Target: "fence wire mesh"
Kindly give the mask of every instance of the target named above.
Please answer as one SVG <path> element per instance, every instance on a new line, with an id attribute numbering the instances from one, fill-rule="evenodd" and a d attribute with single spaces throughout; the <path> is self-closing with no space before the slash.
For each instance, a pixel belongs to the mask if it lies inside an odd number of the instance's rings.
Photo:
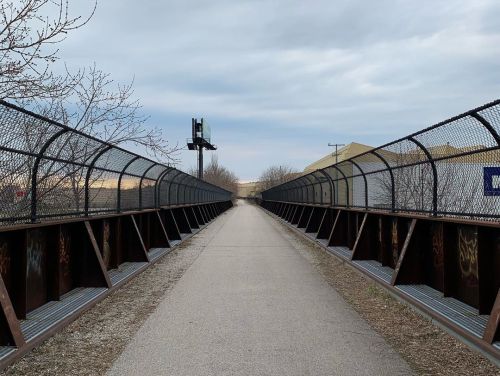
<path id="1" fill-rule="evenodd" d="M 297 202 L 309 204 L 325 204 L 334 206 L 373 209 L 479 219 L 496 221 L 500 216 L 500 99 L 402 138 L 314 172 L 299 177 L 292 181 L 271 188 L 261 193 L 264 200 Z M 312 176 L 318 176 L 318 171 L 330 180 L 329 187 Z"/>
<path id="2" fill-rule="evenodd" d="M 141 156 L 8 103 L 0 100 L 0 225 L 24 222 L 36 222 L 42 219 L 95 215 L 113 212 L 148 209 L 171 205 L 192 204 L 230 200 L 232 193 L 176 169 Z M 171 192 L 174 186 L 177 193 Z"/>

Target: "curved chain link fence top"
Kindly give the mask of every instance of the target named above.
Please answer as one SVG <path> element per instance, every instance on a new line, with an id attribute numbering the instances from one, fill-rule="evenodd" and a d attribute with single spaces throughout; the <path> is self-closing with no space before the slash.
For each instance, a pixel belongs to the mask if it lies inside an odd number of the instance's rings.
<path id="1" fill-rule="evenodd" d="M 385 210 L 490 220 L 498 220 L 500 214 L 500 99 L 405 137 L 325 168 L 299 177 L 292 181 L 270 188 L 262 193 L 262 199 L 267 200 L 329 205 L 340 207 Z"/>
<path id="2" fill-rule="evenodd" d="M 0 225 L 29 221 L 35 222 L 45 218 L 61 218 L 71 216 L 84 216 L 125 211 L 158 208 L 162 206 L 202 203 L 231 200 L 232 193 L 173 168 L 138 155 L 3 101 L 0 102 Z"/>

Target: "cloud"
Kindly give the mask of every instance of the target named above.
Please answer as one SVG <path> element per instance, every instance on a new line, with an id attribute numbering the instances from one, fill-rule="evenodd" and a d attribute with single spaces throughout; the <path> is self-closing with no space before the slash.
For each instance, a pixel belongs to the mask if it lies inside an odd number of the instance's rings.
<path id="1" fill-rule="evenodd" d="M 161 125 L 173 143 L 182 142 L 188 136 L 191 116 L 208 117 L 220 142 L 239 161 L 234 167 L 238 174 L 247 176 L 249 170 L 258 177 L 258 171 L 275 162 L 276 154 L 263 152 L 264 147 L 273 148 L 273 141 L 282 140 L 295 147 L 280 146 L 281 160 L 300 165 L 297 155 L 304 159 L 328 152 L 326 140 L 354 141 L 375 145 L 404 135 L 498 97 L 500 80 L 500 26 L 497 21 L 500 14 L 500 8 L 495 0 L 450 0 L 445 2 L 423 1 L 418 2 L 381 0 L 376 2 L 318 0 L 310 2 L 285 0 L 259 1 L 200 0 L 196 1 L 149 1 L 147 6 L 128 0 L 100 1 L 97 12 L 90 24 L 70 35 L 61 48 L 61 55 L 74 67 L 86 65 L 95 61 L 117 79 L 126 81 L 135 76 L 136 93 L 154 122 Z M 251 140 L 243 138 L 249 127 L 255 131 Z M 85 12 L 86 2 L 79 2 L 75 11 Z M 254 162 L 245 163 L 244 157 Z M 231 159 L 229 152 L 223 158 Z"/>

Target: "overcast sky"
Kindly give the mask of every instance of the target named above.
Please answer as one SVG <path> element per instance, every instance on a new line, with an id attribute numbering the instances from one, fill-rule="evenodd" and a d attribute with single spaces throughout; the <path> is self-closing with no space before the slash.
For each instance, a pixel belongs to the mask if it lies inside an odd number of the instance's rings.
<path id="1" fill-rule="evenodd" d="M 500 97 L 500 2 L 496 0 L 399 1 L 279 0 L 174 0 L 164 1 L 100 0 L 95 16 L 87 26 L 71 34 L 60 47 L 60 55 L 72 68 L 96 63 L 98 67 L 111 73 L 116 81 L 127 82 L 134 78 L 136 93 L 150 119 L 150 124 L 159 125 L 172 144 L 183 144 L 190 135 L 191 117 L 204 117 L 210 123 L 220 162 L 232 170 L 244 181 L 258 178 L 262 170 L 273 164 L 286 164 L 301 169 L 331 151 L 327 144 L 357 142 L 376 146 Z M 180 154 L 183 170 L 196 164 L 196 153 L 185 151 Z M 88 12 L 87 0 L 75 3 L 74 12 Z"/>

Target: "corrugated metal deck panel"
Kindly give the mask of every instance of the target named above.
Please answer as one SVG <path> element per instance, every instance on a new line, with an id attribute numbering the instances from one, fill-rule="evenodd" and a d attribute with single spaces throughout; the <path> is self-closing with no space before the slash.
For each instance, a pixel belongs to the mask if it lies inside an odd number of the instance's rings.
<path id="1" fill-rule="evenodd" d="M 373 275 L 379 279 L 387 283 L 391 283 L 392 275 L 394 271 L 390 268 L 386 266 L 382 266 L 380 262 L 373 260 L 356 260 L 352 262 L 362 268 L 369 273 Z"/>
<path id="2" fill-rule="evenodd" d="M 316 241 L 316 233 L 304 233 L 306 237 L 307 236 L 310 239 L 314 241 Z"/>
<path id="3" fill-rule="evenodd" d="M 479 315 L 478 310 L 464 303 L 453 298 L 443 296 L 441 292 L 437 291 L 426 285 L 399 285 L 395 287 L 404 292 L 433 311 L 445 317 L 457 325 L 480 338 L 482 338 L 489 316 L 487 315 Z"/>
<path id="4" fill-rule="evenodd" d="M 0 359 L 1 359 L 9 355 L 17 350 L 17 348 L 16 347 L 4 346 L 0 346 Z"/>
<path id="5" fill-rule="evenodd" d="M 329 243 L 328 239 L 317 239 L 317 241 L 321 244 L 326 247 L 328 246 L 328 241 Z"/>
<path id="6" fill-rule="evenodd" d="M 170 248 L 151 248 L 149 251 L 149 257 L 151 261 L 155 261 L 162 256 L 170 251 Z"/>
<path id="7" fill-rule="evenodd" d="M 177 245 L 181 243 L 181 240 L 170 240 L 170 243 L 171 247 L 177 246 Z"/>
<path id="8" fill-rule="evenodd" d="M 54 326 L 59 322 L 71 315 L 83 306 L 97 298 L 107 290 L 106 288 L 76 288 L 61 297 L 61 301 L 51 302 L 42 306 L 31 312 L 27 315 L 27 319 L 20 322 L 21 329 L 27 342 L 32 340 Z"/>
<path id="9" fill-rule="evenodd" d="M 119 283 L 131 275 L 139 269 L 147 265 L 147 262 L 123 262 L 117 269 L 113 269 L 108 272 L 111 281 L 113 286 Z"/>
<path id="10" fill-rule="evenodd" d="M 345 259 L 350 260 L 352 255 L 352 251 L 347 247 L 337 246 L 331 246 L 327 248 L 328 251 L 337 255 Z"/>
<path id="11" fill-rule="evenodd" d="M 27 314 L 27 320 L 32 320 L 43 319 L 51 310 L 55 310 L 60 309 L 62 301 L 66 304 L 71 304 L 75 300 L 79 299 L 80 297 L 84 295 L 84 288 L 80 287 L 72 290 L 62 296 L 60 301 L 51 301 L 33 310 Z"/>

